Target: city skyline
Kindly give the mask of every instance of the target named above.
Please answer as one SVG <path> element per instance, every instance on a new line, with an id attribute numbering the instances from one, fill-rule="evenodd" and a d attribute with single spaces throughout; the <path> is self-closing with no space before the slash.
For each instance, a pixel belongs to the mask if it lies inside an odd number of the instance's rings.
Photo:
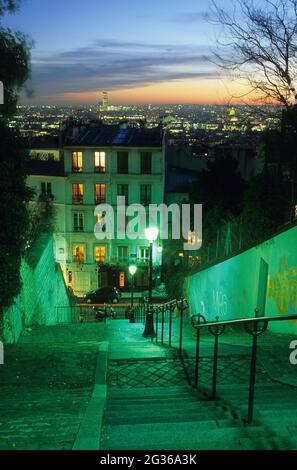
<path id="1" fill-rule="evenodd" d="M 161 5 L 153 4 L 145 7 L 135 0 L 130 0 L 128 7 L 117 0 L 99 3 L 92 0 L 87 0 L 81 8 L 67 0 L 62 3 L 54 0 L 49 4 L 35 0 L 28 0 L 23 3 L 21 10 L 13 15 L 5 15 L 4 22 L 11 28 L 23 31 L 35 42 L 32 51 L 32 78 L 27 87 L 33 96 L 22 95 L 22 104 L 94 104 L 100 101 L 100 92 L 107 90 L 111 104 L 228 104 L 232 95 L 240 95 L 239 83 L 224 79 L 221 73 L 212 62 L 212 47 L 220 30 L 209 20 L 210 0 L 189 0 L 186 6 L 176 1 L 164 0 Z M 44 17 L 46 17 L 48 27 L 44 28 Z M 224 8 L 231 2 L 224 2 Z"/>

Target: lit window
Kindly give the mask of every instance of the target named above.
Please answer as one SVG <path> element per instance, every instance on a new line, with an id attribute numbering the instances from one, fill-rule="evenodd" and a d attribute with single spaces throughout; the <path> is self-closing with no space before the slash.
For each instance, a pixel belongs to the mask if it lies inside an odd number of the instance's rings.
<path id="1" fill-rule="evenodd" d="M 73 248 L 73 260 L 76 262 L 84 262 L 85 258 L 85 250 L 84 246 L 80 246 L 76 245 Z"/>
<path id="2" fill-rule="evenodd" d="M 98 263 L 105 263 L 106 261 L 106 247 L 104 246 L 99 246 L 95 247 L 95 261 Z"/>
<path id="3" fill-rule="evenodd" d="M 84 189 L 83 184 L 73 184 L 72 187 L 72 199 L 74 204 L 83 204 L 83 197 Z"/>
<path id="4" fill-rule="evenodd" d="M 297 218 L 297 205 L 295 205 L 295 218 Z"/>
<path id="5" fill-rule="evenodd" d="M 188 244 L 191 245 L 198 245 L 200 240 L 199 239 L 198 235 L 194 232 L 189 231 L 188 240 Z"/>
<path id="6" fill-rule="evenodd" d="M 95 203 L 98 204 L 105 204 L 106 202 L 106 184 L 96 184 L 95 187 Z"/>
<path id="7" fill-rule="evenodd" d="M 96 217 L 96 225 L 99 225 L 97 226 L 96 227 L 96 231 L 97 233 L 106 232 L 106 228 L 105 219 L 106 213 L 101 213 L 103 214 L 97 214 Z"/>
<path id="8" fill-rule="evenodd" d="M 95 152 L 95 172 L 98 173 L 105 173 L 106 169 L 106 153 L 104 152 Z"/>
<path id="9" fill-rule="evenodd" d="M 83 156 L 82 152 L 72 152 L 72 171 L 75 173 L 81 173 L 83 170 Z"/>

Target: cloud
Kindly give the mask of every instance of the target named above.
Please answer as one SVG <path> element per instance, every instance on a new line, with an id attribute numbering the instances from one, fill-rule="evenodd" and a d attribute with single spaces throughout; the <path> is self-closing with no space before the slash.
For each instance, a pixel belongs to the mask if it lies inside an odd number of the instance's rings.
<path id="1" fill-rule="evenodd" d="M 153 44 L 138 42 L 123 42 L 112 40 L 98 40 L 92 46 L 79 48 L 52 55 L 45 55 L 37 54 L 33 57 L 32 68 L 32 85 L 36 97 L 44 95 L 54 95 L 64 93 L 77 93 L 92 92 L 108 88 L 109 91 L 149 85 L 176 80 L 182 80 L 192 78 L 216 78 L 217 74 L 210 61 L 207 49 L 199 47 L 170 44 Z"/>

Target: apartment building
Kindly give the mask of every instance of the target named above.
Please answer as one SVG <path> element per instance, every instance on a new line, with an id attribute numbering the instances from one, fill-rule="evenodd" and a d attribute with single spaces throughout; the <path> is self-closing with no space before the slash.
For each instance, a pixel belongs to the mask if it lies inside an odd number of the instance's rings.
<path id="1" fill-rule="evenodd" d="M 55 256 L 62 268 L 67 285 L 71 287 L 77 295 L 81 296 L 89 291 L 105 285 L 115 285 L 122 288 L 128 286 L 130 281 L 128 271 L 129 264 L 137 262 L 138 268 L 135 280 L 137 287 L 148 287 L 148 268 L 149 244 L 145 237 L 132 240 L 126 236 L 118 239 L 115 233 L 113 239 L 98 240 L 94 233 L 95 225 L 100 221 L 93 211 L 98 204 L 107 204 L 113 207 L 115 215 L 117 215 L 117 196 L 126 196 L 126 205 L 140 204 L 147 208 L 151 204 L 161 204 L 164 200 L 164 138 L 160 129 L 143 129 L 121 126 L 94 124 L 74 129 L 71 136 L 65 139 L 62 152 L 63 158 L 59 161 L 50 161 L 30 160 L 28 184 L 35 189 L 36 197 L 47 196 L 53 199 L 56 214 L 55 227 Z M 159 241 L 154 244 L 153 252 L 155 275 L 157 275 L 162 261 Z M 130 222 L 128 216 L 125 224 Z"/>

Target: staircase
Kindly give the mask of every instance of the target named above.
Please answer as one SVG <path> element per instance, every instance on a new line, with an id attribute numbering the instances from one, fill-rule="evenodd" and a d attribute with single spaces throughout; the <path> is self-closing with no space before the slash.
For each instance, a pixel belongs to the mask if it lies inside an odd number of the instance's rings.
<path id="1" fill-rule="evenodd" d="M 176 375 L 177 384 L 164 384 L 161 379 L 162 368 L 156 369 L 154 374 L 160 373 L 160 379 L 145 387 L 142 380 L 143 369 L 139 367 L 139 360 L 135 359 L 139 380 L 131 385 L 114 381 L 109 383 L 102 428 L 100 449 L 105 450 L 264 450 L 280 449 L 285 450 L 297 450 L 297 415 L 296 411 L 297 389 L 289 386 L 270 381 L 256 385 L 255 392 L 255 401 L 254 420 L 252 426 L 246 423 L 248 396 L 248 385 L 236 383 L 226 385 L 218 384 L 218 400 L 210 400 L 206 392 L 197 391 L 189 385 L 185 376 Z M 118 359 L 121 354 L 120 348 L 122 344 L 118 342 L 111 348 L 113 357 Z M 152 350 L 147 350 L 147 371 L 151 367 L 152 361 L 156 362 L 161 359 L 152 357 Z M 133 359 L 130 359 L 132 369 Z"/>
<path id="2" fill-rule="evenodd" d="M 257 391 L 259 404 L 254 424 L 250 426 L 245 425 L 244 420 L 240 418 L 241 403 L 246 403 L 246 396 L 247 390 L 229 387 L 224 387 L 223 393 L 228 395 L 228 400 L 209 401 L 188 386 L 183 386 L 163 388 L 139 388 L 131 390 L 111 390 L 108 394 L 100 449 L 113 450 L 218 450 L 297 449 L 296 431 L 297 427 L 296 411 L 293 404 L 296 399 L 296 390 L 292 390 L 287 387 L 277 387 L 273 385 Z M 237 405 L 237 409 L 230 406 L 230 400 Z"/>

